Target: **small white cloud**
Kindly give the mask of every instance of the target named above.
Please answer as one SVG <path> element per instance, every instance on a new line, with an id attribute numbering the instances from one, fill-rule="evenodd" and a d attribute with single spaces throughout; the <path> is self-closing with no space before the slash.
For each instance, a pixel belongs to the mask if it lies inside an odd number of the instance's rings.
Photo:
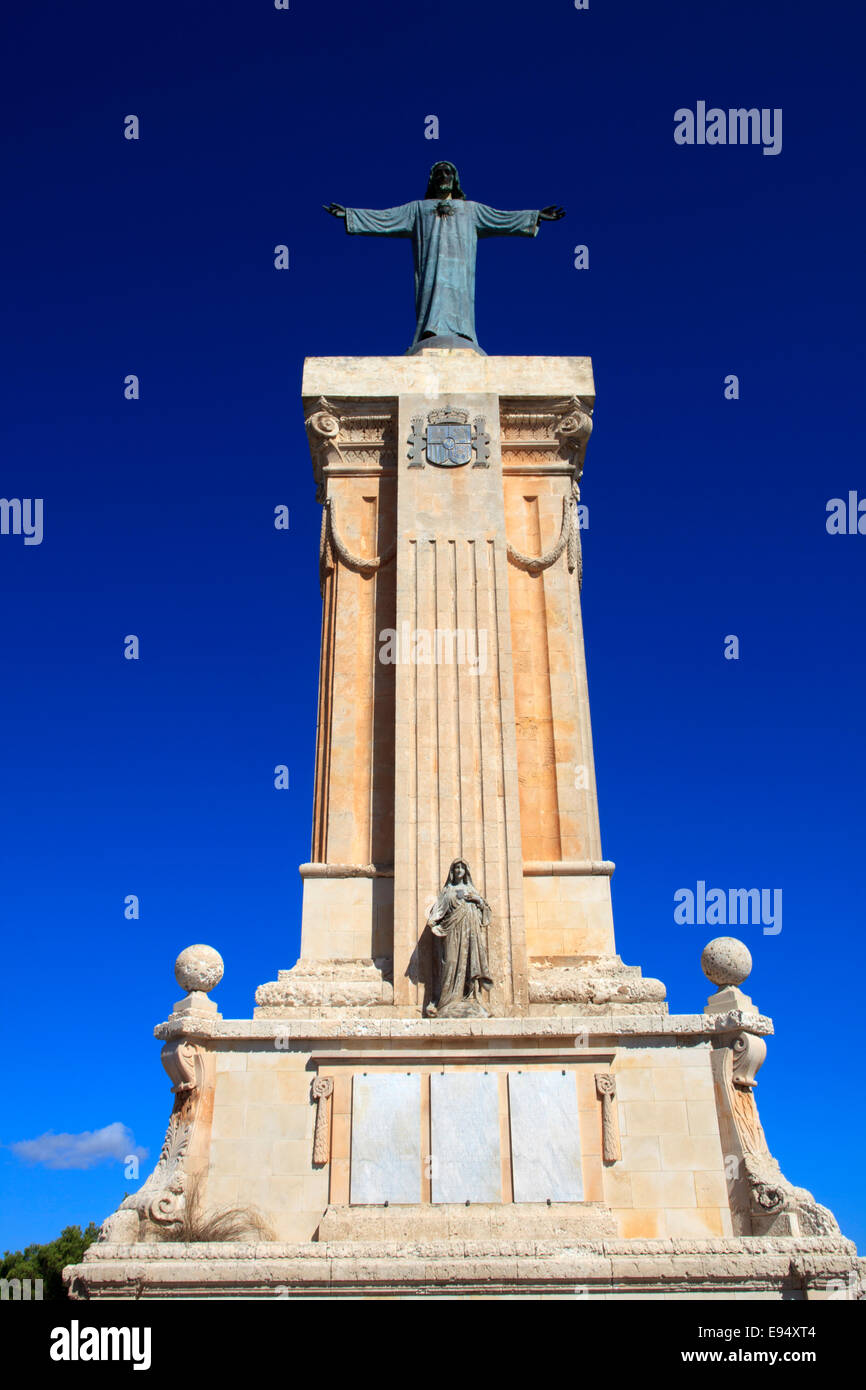
<path id="1" fill-rule="evenodd" d="M 112 1162 L 122 1163 L 132 1155 L 141 1160 L 147 1157 L 147 1151 L 136 1144 L 132 1130 L 120 1122 L 115 1122 L 95 1131 L 87 1131 L 76 1134 L 47 1132 L 37 1138 L 13 1142 L 8 1147 L 21 1159 L 28 1164 L 40 1164 L 51 1169 L 88 1169 L 103 1163 Z"/>

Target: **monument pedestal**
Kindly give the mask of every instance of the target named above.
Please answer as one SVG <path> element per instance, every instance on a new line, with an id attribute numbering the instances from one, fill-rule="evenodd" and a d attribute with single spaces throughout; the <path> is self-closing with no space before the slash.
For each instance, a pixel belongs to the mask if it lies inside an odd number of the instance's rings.
<path id="1" fill-rule="evenodd" d="M 701 1014 L 669 1016 L 663 986 L 616 956 L 607 861 L 601 848 L 581 615 L 580 484 L 595 398 L 588 358 L 493 358 L 441 347 L 398 358 L 312 359 L 305 365 L 303 399 L 322 519 L 320 551 L 323 609 L 312 855 L 305 866 L 300 961 L 258 990 L 253 1019 L 224 1020 L 204 998 L 222 974 L 217 954 L 200 947 L 181 981 L 194 996 L 156 1029 L 177 1099 L 157 1169 L 105 1224 L 100 1240 L 68 1274 L 73 1297 L 487 1294 L 492 1296 L 857 1297 L 861 1265 L 830 1213 L 784 1178 L 768 1150 L 753 1095 L 771 1024 L 741 991 L 738 942 L 704 950 L 705 972 L 724 987 Z M 249 1241 L 224 1240 L 227 1210 Z"/>
<path id="2" fill-rule="evenodd" d="M 489 1296 L 853 1299 L 861 1295 L 862 1263 L 828 1211 L 786 1181 L 768 1152 L 754 1105 L 752 1072 L 771 1023 L 759 1014 L 666 1015 L 608 1014 L 468 1020 L 389 1019 L 227 1020 L 175 1013 L 157 1029 L 173 1067 L 179 1050 L 197 1084 L 186 1104 L 186 1131 L 171 1126 L 159 1165 L 144 1188 L 107 1221 L 99 1241 L 68 1274 L 72 1296 L 91 1298 L 482 1295 Z M 237 1242 L 177 1239 L 192 1175 L 200 1175 L 206 1154 L 206 1210 L 253 1206 L 268 1221 L 268 1231 Z"/>

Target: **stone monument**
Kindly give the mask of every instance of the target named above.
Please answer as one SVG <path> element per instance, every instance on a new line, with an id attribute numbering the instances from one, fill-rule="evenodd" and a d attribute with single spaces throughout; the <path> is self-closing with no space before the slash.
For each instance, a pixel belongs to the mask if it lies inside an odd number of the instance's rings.
<path id="1" fill-rule="evenodd" d="M 100 1240 L 67 1275 L 72 1296 L 83 1298 L 450 1295 L 812 1299 L 859 1297 L 860 1262 L 829 1211 L 784 1177 L 768 1148 L 754 1098 L 771 1024 L 740 989 L 752 965 L 745 946 L 726 937 L 706 946 L 701 964 L 716 990 L 701 1013 L 669 1015 L 664 986 L 617 956 L 609 891 L 613 866 L 601 849 L 581 613 L 580 487 L 596 396 L 588 357 L 487 357 L 474 338 L 475 239 L 498 232 L 530 234 L 562 209 L 507 214 L 464 200 L 454 165 L 436 165 L 424 200 L 381 212 L 341 209 L 349 231 L 414 238 L 417 334 L 404 356 L 307 359 L 301 391 L 321 519 L 322 634 L 311 857 L 302 875 L 301 959 L 257 990 L 252 1019 L 224 1019 L 207 996 L 222 976 L 222 959 L 204 945 L 181 953 L 177 978 L 188 994 L 156 1029 L 176 1099 L 157 1169 L 103 1226 Z"/>

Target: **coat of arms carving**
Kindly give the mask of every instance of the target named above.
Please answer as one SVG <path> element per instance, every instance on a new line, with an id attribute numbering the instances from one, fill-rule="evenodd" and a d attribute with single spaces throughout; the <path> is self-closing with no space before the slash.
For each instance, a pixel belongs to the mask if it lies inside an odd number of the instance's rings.
<path id="1" fill-rule="evenodd" d="M 426 419 L 421 415 L 413 417 L 409 451 L 410 467 L 424 467 L 426 462 L 441 467 L 454 467 L 469 464 L 475 451 L 474 466 L 489 466 L 490 435 L 486 432 L 484 417 L 476 416 L 470 425 L 468 409 L 449 407 L 430 411 Z"/>

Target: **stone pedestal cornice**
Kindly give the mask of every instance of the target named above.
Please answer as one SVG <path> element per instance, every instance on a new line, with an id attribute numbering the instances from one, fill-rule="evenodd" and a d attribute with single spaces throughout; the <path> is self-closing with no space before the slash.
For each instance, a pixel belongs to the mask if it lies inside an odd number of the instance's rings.
<path id="1" fill-rule="evenodd" d="M 575 1036 L 586 1040 L 627 1038 L 630 1043 L 670 1042 L 672 1037 L 688 1042 L 747 1033 L 765 1036 L 774 1033 L 772 1020 L 762 1014 L 734 1013 L 727 1015 L 684 1014 L 680 1015 L 645 1014 L 492 1018 L 482 1019 L 366 1018 L 320 1019 L 204 1019 L 173 1015 L 154 1028 L 154 1036 L 163 1040 L 185 1037 L 222 1042 L 273 1043 L 276 1038 L 315 1044 L 327 1040 L 389 1041 L 434 1045 L 437 1041 L 476 1040 L 482 1045 L 493 1039 L 525 1040 L 542 1038 L 573 1046 Z"/>
<path id="2" fill-rule="evenodd" d="M 841 1298 L 853 1301 L 862 1295 L 865 1269 L 852 1242 L 839 1237 L 676 1239 L 491 1238 L 484 1240 L 322 1241 L 303 1244 L 91 1245 L 82 1262 L 65 1270 L 72 1298 L 287 1297 L 297 1294 L 328 1296 L 410 1296 L 425 1294 L 535 1297 L 540 1293 L 574 1297 L 659 1296 L 687 1298 L 707 1294 L 809 1299 Z"/>

